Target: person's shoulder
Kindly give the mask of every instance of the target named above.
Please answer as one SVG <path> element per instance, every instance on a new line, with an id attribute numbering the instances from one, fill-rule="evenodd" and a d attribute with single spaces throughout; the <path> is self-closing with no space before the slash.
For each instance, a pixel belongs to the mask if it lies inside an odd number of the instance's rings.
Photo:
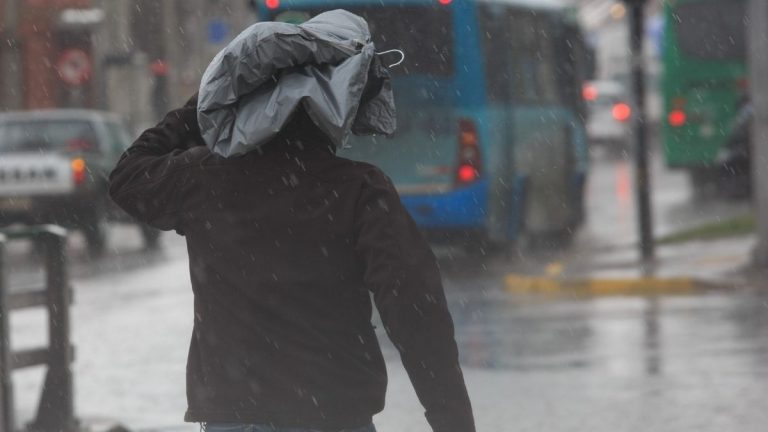
<path id="1" fill-rule="evenodd" d="M 337 156 L 333 158 L 333 162 L 328 168 L 324 174 L 332 177 L 335 181 L 348 182 L 352 181 L 356 182 L 360 182 L 364 185 L 378 187 L 390 187 L 392 183 L 388 176 L 378 167 L 370 163 L 357 161 Z"/>

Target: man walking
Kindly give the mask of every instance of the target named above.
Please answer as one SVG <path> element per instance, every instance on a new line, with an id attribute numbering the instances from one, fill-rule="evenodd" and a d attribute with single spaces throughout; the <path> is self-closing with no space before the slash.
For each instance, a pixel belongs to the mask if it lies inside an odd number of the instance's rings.
<path id="1" fill-rule="evenodd" d="M 169 113 L 157 126 L 144 132 L 123 156 L 110 177 L 110 193 L 114 201 L 134 217 L 158 228 L 180 232 L 187 238 L 194 303 L 194 326 L 187 367 L 187 421 L 204 423 L 208 431 L 342 431 L 373 432 L 372 417 L 383 409 L 387 378 L 385 366 L 371 320 L 371 293 L 388 335 L 401 354 L 402 360 L 434 432 L 474 432 L 474 419 L 459 364 L 456 342 L 435 258 L 402 204 L 390 180 L 376 167 L 335 156 L 337 141 L 317 123 L 317 114 L 310 105 L 296 104 L 278 132 L 253 150 L 228 158 L 211 150 L 200 127 L 200 104 L 195 96 L 186 105 Z M 373 92 L 369 82 L 359 98 L 360 112 L 383 85 L 380 81 Z M 350 20 L 359 26 L 359 17 L 337 14 L 330 17 Z"/>

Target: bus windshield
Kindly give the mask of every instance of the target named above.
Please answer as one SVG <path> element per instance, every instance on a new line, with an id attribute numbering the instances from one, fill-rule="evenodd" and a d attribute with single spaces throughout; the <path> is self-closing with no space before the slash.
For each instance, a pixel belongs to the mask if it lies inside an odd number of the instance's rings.
<path id="1" fill-rule="evenodd" d="M 453 41 L 451 8 L 436 6 L 400 6 L 396 7 L 344 7 L 349 11 L 365 18 L 369 25 L 377 51 L 400 49 L 406 54 L 405 61 L 400 67 L 391 69 L 394 75 L 410 75 L 451 76 L 453 71 Z M 324 11 L 324 9 L 278 10 L 272 18 L 273 20 L 298 24 Z M 397 54 L 392 56 L 393 62 L 397 60 Z"/>
<path id="2" fill-rule="evenodd" d="M 682 4 L 674 9 L 673 18 L 681 54 L 692 59 L 722 61 L 745 61 L 746 57 L 745 10 L 745 1 L 717 1 L 709 0 L 704 1 Z"/>

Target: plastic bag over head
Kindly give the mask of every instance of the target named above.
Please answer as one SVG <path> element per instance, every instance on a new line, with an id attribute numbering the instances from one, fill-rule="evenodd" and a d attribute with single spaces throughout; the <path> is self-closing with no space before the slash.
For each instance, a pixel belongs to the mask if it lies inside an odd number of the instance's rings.
<path id="1" fill-rule="evenodd" d="M 363 18 L 341 9 L 320 14 L 300 25 L 275 22 L 256 23 L 239 35 L 215 57 L 204 73 L 199 90 L 198 119 L 202 136 L 210 150 L 226 157 L 247 153 L 268 142 L 287 124 L 296 110 L 302 105 L 312 120 L 338 148 L 344 145 L 350 133 L 391 135 L 396 129 L 395 109 L 389 73 L 376 56 L 368 25 Z"/>

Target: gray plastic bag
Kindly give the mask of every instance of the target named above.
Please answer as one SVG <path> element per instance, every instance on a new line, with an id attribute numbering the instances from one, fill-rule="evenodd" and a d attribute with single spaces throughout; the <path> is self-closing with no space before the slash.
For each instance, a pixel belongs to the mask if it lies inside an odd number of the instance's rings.
<path id="1" fill-rule="evenodd" d="M 313 122 L 340 148 L 344 145 L 350 133 L 391 135 L 396 129 L 395 110 L 389 74 L 376 57 L 368 26 L 363 18 L 343 10 L 335 10 L 318 15 L 301 25 L 273 22 L 257 23 L 245 30 L 216 56 L 203 75 L 198 97 L 198 119 L 203 138 L 211 150 L 225 157 L 246 153 L 266 143 L 279 132 L 299 106 L 303 105 Z"/>

